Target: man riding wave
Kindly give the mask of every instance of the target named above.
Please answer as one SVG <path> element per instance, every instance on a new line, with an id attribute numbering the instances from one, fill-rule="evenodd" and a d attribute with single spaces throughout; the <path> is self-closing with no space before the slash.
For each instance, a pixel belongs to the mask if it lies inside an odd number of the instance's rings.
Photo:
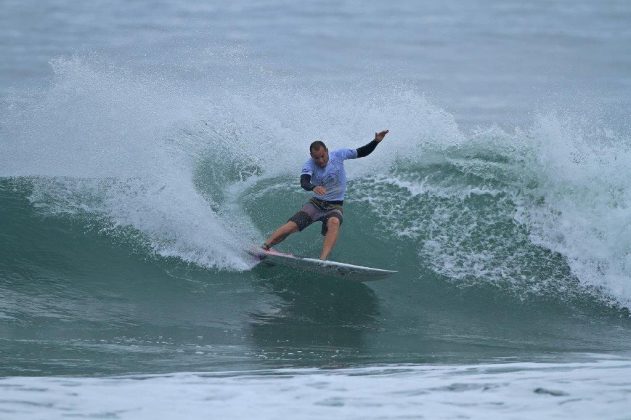
<path id="1" fill-rule="evenodd" d="M 267 251 L 273 246 L 281 242 L 293 233 L 301 231 L 314 222 L 321 221 L 324 240 L 323 246 L 320 256 L 320 260 L 326 260 L 336 242 L 343 219 L 343 204 L 346 187 L 346 175 L 344 167 L 344 160 L 360 158 L 368 156 L 385 137 L 389 131 L 385 130 L 375 134 L 374 139 L 367 144 L 356 149 L 338 149 L 330 152 L 322 141 L 314 141 L 310 146 L 310 158 L 303 166 L 300 178 L 301 187 L 308 191 L 313 191 L 314 195 L 306 204 L 283 225 L 274 231 L 261 247 Z"/>

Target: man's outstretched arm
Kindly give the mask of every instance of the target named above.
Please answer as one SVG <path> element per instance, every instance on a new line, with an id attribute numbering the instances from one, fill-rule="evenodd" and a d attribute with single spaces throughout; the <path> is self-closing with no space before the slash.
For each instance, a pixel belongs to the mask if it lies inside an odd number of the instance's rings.
<path id="1" fill-rule="evenodd" d="M 386 134 L 388 134 L 389 130 L 385 130 L 378 133 L 375 133 L 375 137 L 372 141 L 365 145 L 357 149 L 357 157 L 360 158 L 367 156 L 374 151 L 378 144 L 385 138 Z"/>

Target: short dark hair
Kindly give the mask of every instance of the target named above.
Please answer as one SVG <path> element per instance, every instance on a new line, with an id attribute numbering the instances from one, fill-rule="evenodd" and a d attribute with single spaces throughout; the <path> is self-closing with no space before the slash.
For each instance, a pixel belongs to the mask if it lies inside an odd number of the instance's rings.
<path id="1" fill-rule="evenodd" d="M 323 148 L 326 150 L 328 150 L 324 142 L 323 142 L 319 140 L 315 140 L 317 141 L 312 142 L 309 149 L 310 153 L 312 152 L 320 149 Z"/>

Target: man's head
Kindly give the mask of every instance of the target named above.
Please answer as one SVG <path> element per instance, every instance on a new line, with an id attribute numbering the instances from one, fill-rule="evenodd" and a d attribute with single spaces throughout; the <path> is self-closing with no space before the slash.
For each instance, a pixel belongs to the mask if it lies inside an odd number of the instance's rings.
<path id="1" fill-rule="evenodd" d="M 311 143 L 310 148 L 310 154 L 312 158 L 318 166 L 324 168 L 327 164 L 329 160 L 328 150 L 324 143 L 318 140 Z"/>

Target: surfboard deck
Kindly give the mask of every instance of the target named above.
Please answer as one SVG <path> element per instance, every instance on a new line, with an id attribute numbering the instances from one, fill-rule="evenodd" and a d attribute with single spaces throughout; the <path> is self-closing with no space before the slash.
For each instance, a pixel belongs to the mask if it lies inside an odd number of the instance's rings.
<path id="1" fill-rule="evenodd" d="M 273 250 L 266 251 L 260 248 L 256 248 L 247 252 L 265 262 L 311 272 L 323 275 L 332 276 L 360 282 L 379 280 L 387 278 L 398 271 L 394 271 L 332 261 L 323 261 L 319 259 L 298 256 Z"/>

